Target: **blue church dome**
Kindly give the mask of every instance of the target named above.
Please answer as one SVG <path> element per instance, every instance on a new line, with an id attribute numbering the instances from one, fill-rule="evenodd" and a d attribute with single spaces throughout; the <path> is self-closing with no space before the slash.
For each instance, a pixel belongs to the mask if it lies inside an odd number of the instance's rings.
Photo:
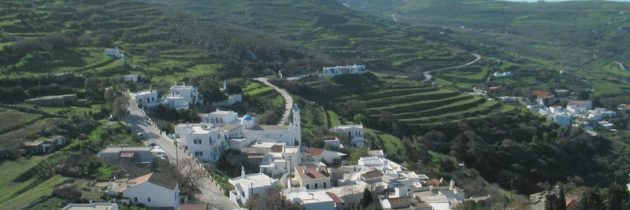
<path id="1" fill-rule="evenodd" d="M 244 115 L 243 120 L 248 121 L 252 121 L 253 119 L 254 118 L 250 115 Z"/>

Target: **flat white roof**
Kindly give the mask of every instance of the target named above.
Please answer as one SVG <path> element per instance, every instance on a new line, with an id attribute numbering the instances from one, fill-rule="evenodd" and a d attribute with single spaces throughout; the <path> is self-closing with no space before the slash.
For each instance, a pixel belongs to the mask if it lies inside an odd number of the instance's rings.
<path id="1" fill-rule="evenodd" d="M 334 202 L 334 201 L 325 191 L 321 190 L 317 191 L 311 191 L 291 192 L 286 195 L 287 199 L 291 201 L 296 200 L 294 199 L 299 199 L 300 204 L 322 203 L 325 202 Z"/>
<path id="2" fill-rule="evenodd" d="M 357 128 L 363 128 L 363 125 L 361 124 L 355 124 L 353 125 L 339 125 L 334 128 L 338 129 L 342 129 Z"/>
<path id="3" fill-rule="evenodd" d="M 63 210 L 109 210 L 118 209 L 118 205 L 115 203 L 93 203 L 89 204 L 70 204 L 60 209 Z"/>
<path id="4" fill-rule="evenodd" d="M 256 173 L 254 174 L 250 174 L 246 175 L 243 177 L 238 177 L 230 179 L 229 182 L 234 185 L 239 184 L 242 186 L 246 186 L 248 187 L 250 186 L 255 188 L 258 187 L 269 186 L 273 184 L 276 180 L 273 179 L 266 175 L 262 173 Z"/>

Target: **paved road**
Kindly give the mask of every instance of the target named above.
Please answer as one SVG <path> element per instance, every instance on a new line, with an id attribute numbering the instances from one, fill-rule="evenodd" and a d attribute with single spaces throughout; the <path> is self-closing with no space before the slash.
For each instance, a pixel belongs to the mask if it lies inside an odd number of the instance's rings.
<path id="1" fill-rule="evenodd" d="M 626 69 L 622 62 L 616 61 L 615 62 L 622 70 L 626 71 Z"/>
<path id="2" fill-rule="evenodd" d="M 161 135 L 160 136 L 160 131 L 145 113 L 138 107 L 133 100 L 128 107 L 129 115 L 125 121 L 131 126 L 133 133 L 142 132 L 146 140 L 147 144 L 154 143 L 160 146 L 165 152 L 168 158 L 173 162 L 179 158 L 180 166 L 194 167 L 196 165 L 189 162 L 195 162 L 189 154 L 180 147 L 176 147 L 171 138 Z M 228 197 L 223 194 L 222 190 L 217 187 L 209 176 L 201 176 L 199 182 L 202 186 L 198 186 L 201 192 L 195 197 L 200 201 L 208 203 L 212 209 L 238 209 L 234 203 L 230 201 Z M 195 170 L 206 170 L 200 167 L 199 168 L 195 168 Z"/>
<path id="3" fill-rule="evenodd" d="M 285 102 L 285 110 L 282 117 L 280 122 L 277 124 L 282 125 L 283 125 L 289 122 L 289 118 L 293 104 L 294 104 L 292 96 L 285 90 L 274 85 L 270 83 L 266 77 L 262 77 L 258 78 L 255 78 L 255 80 L 261 82 L 266 85 L 271 87 L 277 91 L 284 98 Z"/>
<path id="4" fill-rule="evenodd" d="M 475 58 L 473 61 L 460 65 L 456 66 L 443 68 L 431 70 L 423 72 L 425 79 L 421 81 L 423 82 L 427 82 L 431 80 L 433 76 L 432 77 L 432 73 L 448 70 L 460 68 L 472 65 L 479 61 L 479 60 L 483 57 L 478 54 L 474 53 L 471 54 L 476 57 Z"/>

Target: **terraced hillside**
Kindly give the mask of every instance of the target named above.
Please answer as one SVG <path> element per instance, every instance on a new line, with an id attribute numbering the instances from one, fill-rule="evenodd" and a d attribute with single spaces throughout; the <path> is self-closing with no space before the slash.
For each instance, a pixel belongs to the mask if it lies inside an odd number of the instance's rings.
<path id="1" fill-rule="evenodd" d="M 243 66 L 248 66 L 256 71 L 284 62 L 289 59 L 306 63 L 319 58 L 281 40 L 258 34 L 227 24 L 214 21 L 197 22 L 185 13 L 164 6 L 120 0 L 108 1 L 89 1 L 67 0 L 57 1 L 29 0 L 27 1 L 0 1 L 0 73 L 0 79 L 7 80 L 28 77 L 36 77 L 63 72 L 80 73 L 89 77 L 108 78 L 118 78 L 122 75 L 132 72 L 138 73 L 154 82 L 171 84 L 176 81 L 191 77 L 203 75 L 212 75 L 223 77 L 230 75 L 239 75 Z M 126 65 L 122 65 L 118 60 L 104 55 L 104 48 L 119 47 L 126 57 Z"/>
<path id="2" fill-rule="evenodd" d="M 495 110 L 505 112 L 513 110 L 511 106 L 502 105 L 495 101 L 476 96 L 436 87 L 426 86 L 417 81 L 389 76 L 380 76 L 370 74 L 360 76 L 340 77 L 330 80 L 314 80 L 300 84 L 292 82 L 284 82 L 284 86 L 293 92 L 331 107 L 336 111 L 350 117 L 357 114 L 362 114 L 374 121 L 378 121 L 390 116 L 397 120 L 411 126 L 429 126 L 441 123 L 454 123 L 466 119 L 479 119 Z"/>
<path id="3" fill-rule="evenodd" d="M 310 0 L 252 1 L 243 0 L 221 1 L 195 1 L 191 0 L 177 1 L 152 0 L 155 2 L 171 4 L 174 8 L 182 8 L 189 11 L 195 11 L 205 18 L 198 21 L 219 20 L 235 24 L 252 30 L 257 33 L 261 32 L 272 34 L 283 39 L 292 41 L 309 49 L 332 56 L 332 63 L 341 64 L 364 63 L 371 69 L 382 71 L 404 71 L 417 74 L 421 71 L 443 67 L 473 59 L 470 54 L 444 43 L 439 43 L 431 40 L 439 38 L 435 31 L 406 27 L 395 24 L 388 20 L 376 18 L 368 14 L 356 12 L 345 8 L 342 4 L 329 0 L 320 1 Z M 309 71 L 319 70 L 319 66 Z M 296 69 L 303 69 L 297 65 Z"/>

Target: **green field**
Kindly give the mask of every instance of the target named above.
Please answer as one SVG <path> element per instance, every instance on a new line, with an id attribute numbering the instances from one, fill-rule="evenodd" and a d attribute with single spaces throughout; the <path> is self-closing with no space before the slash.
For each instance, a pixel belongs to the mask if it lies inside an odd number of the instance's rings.
<path id="1" fill-rule="evenodd" d="M 446 89 L 426 86 L 417 81 L 400 79 L 393 79 L 386 76 L 367 75 L 341 79 L 336 79 L 331 82 L 321 80 L 306 82 L 305 86 L 324 90 L 320 92 L 314 90 L 302 96 L 329 105 L 338 113 L 344 113 L 343 104 L 349 101 L 357 101 L 365 106 L 359 113 L 364 114 L 372 120 L 378 120 L 385 113 L 391 113 L 395 119 L 411 126 L 425 126 L 437 122 L 455 122 L 462 119 L 477 119 L 496 110 L 508 112 L 512 110 L 502 109 L 502 105 L 495 101 Z M 370 84 L 363 84 L 357 89 L 355 81 L 362 81 Z M 334 115 L 328 117 L 331 119 L 335 119 Z"/>

